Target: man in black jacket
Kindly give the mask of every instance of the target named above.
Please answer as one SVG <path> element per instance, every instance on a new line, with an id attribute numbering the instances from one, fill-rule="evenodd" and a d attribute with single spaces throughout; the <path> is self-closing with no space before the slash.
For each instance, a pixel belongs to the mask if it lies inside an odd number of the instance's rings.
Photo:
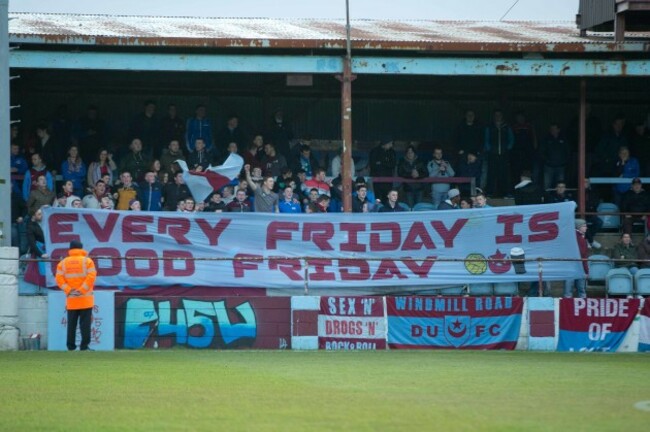
<path id="1" fill-rule="evenodd" d="M 539 187 L 532 182 L 530 170 L 525 170 L 521 172 L 520 182 L 514 187 L 514 193 L 515 205 L 524 205 L 541 204 L 543 201 L 543 195 Z"/>
<path id="2" fill-rule="evenodd" d="M 163 190 L 164 210 L 169 211 L 176 211 L 178 202 L 192 195 L 184 181 L 182 172 L 177 172 L 172 182 L 165 185 Z"/>
<path id="3" fill-rule="evenodd" d="M 591 246 L 598 249 L 601 248 L 601 244 L 594 239 L 595 235 L 599 232 L 603 224 L 603 220 L 598 216 L 594 214 L 589 214 L 584 217 L 588 224 L 588 228 L 585 237 Z M 584 183 L 585 187 L 585 209 L 587 213 L 595 213 L 600 203 L 600 198 L 597 190 L 591 188 L 589 179 L 585 179 Z"/>
<path id="4" fill-rule="evenodd" d="M 392 139 L 386 139 L 379 145 L 372 150 L 370 154 L 370 175 L 374 177 L 393 177 L 395 173 L 396 163 L 396 153 L 393 147 L 393 143 Z M 373 182 L 373 188 L 376 197 L 380 199 L 385 200 L 392 187 L 392 182 Z"/>
<path id="5" fill-rule="evenodd" d="M 631 189 L 626 192 L 623 196 L 622 205 L 621 209 L 623 213 L 647 213 L 650 209 L 650 197 L 647 192 L 643 189 L 641 178 L 633 178 Z M 623 221 L 623 232 L 630 234 L 635 221 L 644 220 L 645 222 L 646 216 L 625 214 Z"/>

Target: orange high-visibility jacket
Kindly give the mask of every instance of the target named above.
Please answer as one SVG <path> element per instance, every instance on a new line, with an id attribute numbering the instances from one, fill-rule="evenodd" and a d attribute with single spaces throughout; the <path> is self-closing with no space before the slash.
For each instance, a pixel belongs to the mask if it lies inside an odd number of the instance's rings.
<path id="1" fill-rule="evenodd" d="M 93 260 L 87 257 L 87 252 L 81 249 L 71 249 L 68 256 L 59 263 L 57 267 L 56 279 L 58 287 L 66 294 L 67 299 L 66 304 L 67 308 L 72 310 L 92 308 L 94 304 L 93 290 L 96 277 L 96 269 Z"/>

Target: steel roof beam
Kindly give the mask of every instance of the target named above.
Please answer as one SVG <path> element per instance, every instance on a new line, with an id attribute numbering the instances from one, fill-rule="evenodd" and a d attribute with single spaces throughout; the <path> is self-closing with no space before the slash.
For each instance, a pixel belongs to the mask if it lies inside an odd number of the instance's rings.
<path id="1" fill-rule="evenodd" d="M 298 73 L 331 74 L 342 73 L 343 58 L 334 56 L 290 56 L 234 55 L 168 54 L 132 53 L 72 52 L 13 50 L 10 54 L 10 68 L 143 71 L 211 72 L 224 73 Z M 510 76 L 531 77 L 540 76 L 595 77 L 650 76 L 650 60 L 596 60 L 574 59 L 518 59 L 514 60 L 477 58 L 430 58 L 374 57 L 363 56 L 353 58 L 352 74 L 412 75 L 467 76 Z"/>

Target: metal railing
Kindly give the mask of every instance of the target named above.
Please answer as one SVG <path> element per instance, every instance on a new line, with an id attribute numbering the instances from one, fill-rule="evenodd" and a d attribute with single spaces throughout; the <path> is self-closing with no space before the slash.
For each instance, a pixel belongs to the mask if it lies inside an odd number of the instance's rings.
<path id="1" fill-rule="evenodd" d="M 488 258 L 440 258 L 399 258 L 399 261 L 424 262 L 456 262 L 465 264 L 470 263 L 479 263 L 487 266 L 491 263 L 503 264 L 507 263 L 512 266 L 521 265 L 527 263 L 536 263 L 537 279 L 525 278 L 498 282 L 498 276 L 494 276 L 495 281 L 485 282 L 474 282 L 438 284 L 425 285 L 429 290 L 437 291 L 460 286 L 470 286 L 474 283 L 494 283 L 509 282 L 518 284 L 523 283 L 539 282 L 539 296 L 543 295 L 544 283 L 561 280 L 556 278 L 549 280 L 544 277 L 545 265 L 558 262 L 601 263 L 612 264 L 613 269 L 620 263 L 624 266 L 633 264 L 641 268 L 650 268 L 650 259 L 591 258 L 542 258 L 520 259 L 504 258 L 500 259 Z M 300 261 L 304 279 L 303 294 L 309 296 L 310 286 L 310 268 L 322 265 L 323 260 L 333 261 L 344 258 L 346 262 L 363 261 L 367 262 L 384 260 L 386 258 L 370 257 L 356 257 L 352 258 L 344 257 L 337 258 L 327 257 L 315 257 L 303 256 L 299 257 L 279 256 L 262 257 L 258 256 L 245 256 L 224 258 L 220 257 L 162 257 L 112 256 L 93 255 L 89 256 L 96 262 L 100 260 L 143 261 L 206 261 L 210 262 L 227 261 L 254 261 L 261 262 L 272 260 Z M 50 263 L 50 269 L 63 258 L 27 258 L 21 257 L 20 262 L 25 264 L 31 262 L 40 263 L 45 262 Z M 399 295 L 411 288 L 402 286 L 399 291 L 390 294 Z M 98 266 L 98 277 L 101 277 L 101 267 Z M 587 281 L 591 280 L 587 275 L 583 275 Z M 468 280 L 472 277 L 468 273 Z M 9 258 L 0 258 L 1 261 Z"/>

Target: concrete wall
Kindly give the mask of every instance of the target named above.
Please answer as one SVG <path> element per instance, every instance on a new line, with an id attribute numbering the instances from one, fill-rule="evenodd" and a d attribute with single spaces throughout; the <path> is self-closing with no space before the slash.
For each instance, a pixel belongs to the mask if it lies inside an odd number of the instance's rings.
<path id="1" fill-rule="evenodd" d="M 19 331 L 17 327 L 18 319 L 18 265 L 18 248 L 6 247 L 0 247 L 0 351 L 18 349 L 18 337 Z"/>
<path id="2" fill-rule="evenodd" d="M 320 296 L 296 296 L 289 298 L 270 298 L 266 297 L 248 298 L 240 297 L 212 299 L 223 303 L 230 317 L 236 307 L 243 305 L 252 305 L 251 311 L 255 314 L 256 336 L 245 344 L 233 344 L 233 347 L 275 349 L 318 349 L 318 312 Z M 525 298 L 524 303 L 521 327 L 516 350 L 554 351 L 557 345 L 559 330 L 559 298 Z M 37 333 L 41 335 L 41 349 L 47 349 L 47 317 L 48 299 L 46 295 L 19 296 L 18 323 L 21 337 L 27 337 L 31 334 Z M 639 316 L 637 315 L 617 352 L 636 352 L 639 340 Z M 120 300 L 116 302 L 116 327 L 119 329 L 127 317 L 127 299 L 146 300 L 146 298 L 120 296 Z M 176 316 L 186 308 L 178 304 L 171 307 L 174 313 L 168 325 L 176 326 Z M 170 298 L 151 298 L 147 307 L 158 312 L 159 303 Z M 116 346 L 124 347 L 122 330 L 116 331 Z M 154 345 L 161 348 L 178 344 L 167 342 Z M 216 343 L 208 348 L 228 348 L 228 346 Z M 242 323 L 246 321 L 245 317 L 235 320 Z M 227 323 L 229 327 L 236 326 L 234 321 Z M 146 339 L 154 339 L 151 334 Z M 121 336 L 122 343 L 117 343 Z M 148 348 L 154 346 L 147 343 Z"/>
<path id="3" fill-rule="evenodd" d="M 48 301 L 46 295 L 35 295 L 33 296 L 20 296 L 18 304 L 18 314 L 20 334 L 21 338 L 28 337 L 33 334 L 40 334 L 40 349 L 47 349 L 47 321 Z"/>

